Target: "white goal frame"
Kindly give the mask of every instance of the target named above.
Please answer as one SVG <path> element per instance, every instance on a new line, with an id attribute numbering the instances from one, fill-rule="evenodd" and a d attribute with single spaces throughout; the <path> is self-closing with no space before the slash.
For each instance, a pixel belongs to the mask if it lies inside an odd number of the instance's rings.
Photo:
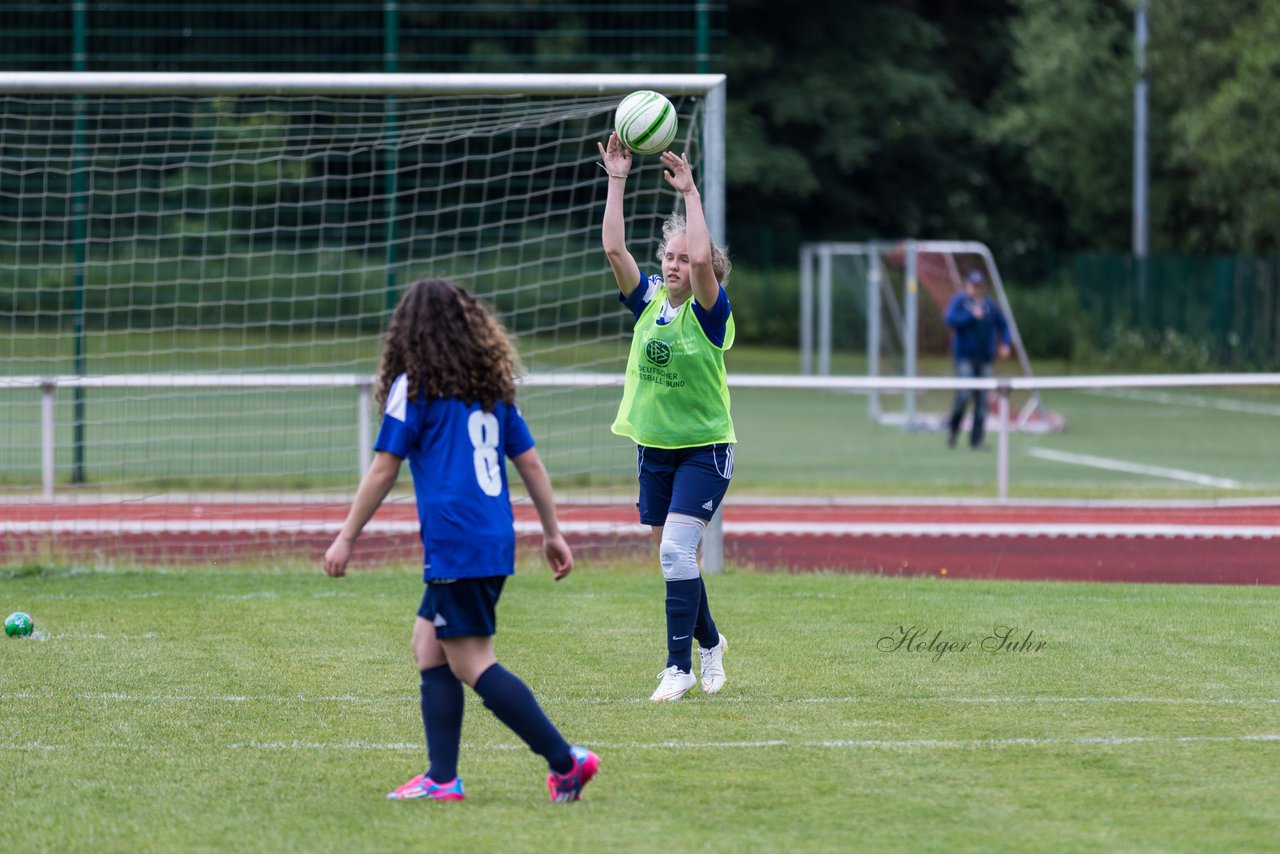
<path id="1" fill-rule="evenodd" d="M 310 96 L 335 95 L 403 97 L 437 95 L 470 96 L 519 95 L 562 96 L 622 96 L 638 89 L 653 89 L 671 96 L 695 96 L 704 98 L 699 182 L 707 224 L 713 234 L 725 233 L 725 149 L 726 75 L 720 74 L 424 74 L 84 72 L 37 72 L 0 71 L 0 95 L 95 96 L 198 96 L 203 95 Z M 166 377 L 150 382 L 138 377 L 100 377 L 76 375 L 68 377 L 0 378 L 0 389 L 36 385 L 46 390 L 41 412 L 47 428 L 53 413 L 49 410 L 55 388 L 103 387 L 165 387 Z M 311 379 L 294 377 L 285 381 L 355 387 L 361 407 L 367 408 L 369 378 L 330 375 Z M 716 513 L 704 545 L 704 559 L 710 571 L 718 571 L 723 563 L 720 513 Z M 360 463 L 366 461 L 369 434 L 362 418 L 353 420 L 353 429 L 359 425 Z M 209 385 L 235 385 L 245 378 L 228 377 L 209 379 Z M 52 445 L 46 440 L 42 453 L 48 456 L 41 468 L 51 465 Z M 51 498 L 52 487 L 47 477 L 42 494 Z M 265 384 L 262 378 L 247 382 Z"/>
<path id="2" fill-rule="evenodd" d="M 724 130 L 727 77 L 722 74 L 387 74 L 160 72 L 34 72 L 0 71 L 0 95 L 17 94 L 44 95 L 355 95 L 414 96 L 437 95 L 625 95 L 639 88 L 650 88 L 674 95 L 699 95 L 706 99 L 701 184 L 705 216 L 713 234 L 724 234 L 725 143 Z"/>
<path id="3" fill-rule="evenodd" d="M 914 378 L 918 375 L 919 282 L 918 263 L 920 254 L 939 254 L 948 257 L 950 278 L 958 291 L 962 286 L 962 277 L 953 260 L 954 255 L 972 255 L 983 259 L 994 294 L 1007 320 L 1013 349 L 1025 377 L 1032 377 L 1032 368 L 992 253 L 984 243 L 973 241 L 909 240 L 898 241 L 824 242 L 803 244 L 800 254 L 800 338 L 801 372 L 807 376 L 815 374 L 830 377 L 834 322 L 832 260 L 838 257 L 865 258 L 866 272 L 867 377 L 880 377 L 880 351 L 884 333 L 881 309 L 887 285 L 884 255 L 900 251 L 904 256 L 905 284 L 903 303 L 899 309 L 904 353 L 903 377 Z M 908 388 L 903 393 L 905 408 L 903 426 L 907 431 L 927 426 L 918 420 L 916 389 Z M 1036 389 L 1016 417 L 1020 427 L 1042 406 Z M 878 390 L 870 389 L 867 394 L 869 416 L 876 421 L 885 421 Z"/>

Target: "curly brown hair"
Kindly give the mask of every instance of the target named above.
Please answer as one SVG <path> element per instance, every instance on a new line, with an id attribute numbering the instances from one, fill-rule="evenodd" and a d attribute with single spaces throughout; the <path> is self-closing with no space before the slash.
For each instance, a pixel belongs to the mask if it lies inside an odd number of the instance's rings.
<path id="1" fill-rule="evenodd" d="M 515 403 L 515 378 L 520 369 L 518 357 L 504 326 L 483 303 L 460 287 L 441 279 L 423 279 L 410 286 L 395 308 L 384 343 L 378 373 L 376 395 L 379 411 L 385 411 L 386 397 L 397 376 L 407 374 L 409 399 L 447 397 L 478 402 L 485 411 L 492 411 L 496 402 Z"/>

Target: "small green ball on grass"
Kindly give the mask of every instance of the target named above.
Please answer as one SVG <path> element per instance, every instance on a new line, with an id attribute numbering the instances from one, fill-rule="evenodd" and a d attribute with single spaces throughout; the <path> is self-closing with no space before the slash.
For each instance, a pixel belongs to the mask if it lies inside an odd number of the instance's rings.
<path id="1" fill-rule="evenodd" d="M 31 635 L 34 629 L 34 623 L 30 616 L 26 613 L 20 611 L 9 615 L 5 622 L 5 634 L 9 637 L 26 637 Z"/>

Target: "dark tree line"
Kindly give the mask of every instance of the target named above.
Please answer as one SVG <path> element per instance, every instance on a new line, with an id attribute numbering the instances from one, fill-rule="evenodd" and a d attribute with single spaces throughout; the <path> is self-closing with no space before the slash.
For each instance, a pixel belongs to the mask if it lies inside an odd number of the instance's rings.
<path id="1" fill-rule="evenodd" d="M 746 0 L 702 4 L 665 0 L 628 4 L 496 2 L 475 6 L 407 0 L 399 4 L 399 71 L 665 72 L 711 70 L 729 74 L 729 234 L 736 251 L 759 263 L 792 264 L 800 240 L 911 236 L 984 239 L 1007 257 L 1089 249 L 1123 251 L 1130 245 L 1134 41 L 1132 0 L 809 0 L 801 4 Z M 1151 3 L 1148 75 L 1151 87 L 1151 247 L 1155 252 L 1268 253 L 1278 250 L 1280 184 L 1280 4 L 1255 0 L 1161 0 Z M 90 69 L 383 70 L 383 3 L 330 5 L 315 0 L 88 4 Z M 69 67 L 70 3 L 6 3 L 0 64 L 23 69 Z M 700 31 L 710 52 L 695 54 Z"/>
<path id="2" fill-rule="evenodd" d="M 1128 0 L 883 0 L 879 2 L 810 1 L 800 10 L 764 0 L 734 0 L 729 31 L 731 222 L 748 236 L 768 230 L 789 240 L 911 236 L 981 238 L 1011 255 L 1060 250 L 1128 250 L 1131 238 L 1133 91 L 1136 80 L 1133 3 Z M 1280 145 L 1280 4 L 1241 0 L 1164 0 L 1151 3 L 1147 62 L 1150 97 L 1151 249 L 1158 253 L 1271 253 L 1280 248 Z"/>

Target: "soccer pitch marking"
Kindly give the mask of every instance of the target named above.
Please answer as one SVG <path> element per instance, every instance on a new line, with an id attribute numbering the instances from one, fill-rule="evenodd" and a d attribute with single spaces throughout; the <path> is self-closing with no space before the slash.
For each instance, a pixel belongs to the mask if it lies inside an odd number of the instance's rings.
<path id="1" fill-rule="evenodd" d="M 1261 607 L 1274 608 L 1280 605 L 1280 599 L 1264 597 L 1238 599 L 1203 596 L 1198 591 L 1181 597 L 1166 596 L 1144 601 L 1179 602 L 1193 601 L 1198 605 L 1220 605 L 1236 607 Z M 23 597 L 24 601 L 118 601 L 181 596 L 185 594 L 156 591 L 151 593 L 122 595 L 33 593 Z M 785 598 L 818 599 L 836 602 L 860 601 L 858 594 L 812 593 L 804 591 L 778 591 L 768 590 L 745 598 L 772 601 Z M 936 592 L 920 588 L 904 594 L 885 597 L 893 601 L 915 603 L 923 600 L 952 603 L 957 598 L 953 588 Z M 1062 592 L 1055 596 L 1055 603 L 1092 603 L 1132 605 L 1133 599 L 1117 596 L 1113 597 Z M 144 635 L 118 636 L 95 632 L 82 634 L 64 633 L 46 635 L 41 639 L 155 639 L 162 636 L 154 633 Z M 635 594 L 608 592 L 557 592 L 557 599 L 592 600 L 633 599 Z M 295 598 L 356 598 L 364 593 L 330 591 L 299 594 Z M 1001 602 L 1025 602 L 1040 604 L 1045 600 L 1039 596 L 1003 592 L 999 598 Z M 993 594 L 972 597 L 976 601 L 993 602 L 998 599 Z M 191 570 L 189 574 L 202 574 L 206 570 Z M 1263 591 L 1256 589 L 1250 592 L 1256 595 Z"/>
<path id="2" fill-rule="evenodd" d="M 1280 705 L 1280 698 L 1204 698 L 1117 696 L 1088 697 L 1050 696 L 1013 697 L 1009 696 L 965 697 L 887 697 L 857 696 L 789 698 L 781 697 L 724 696 L 705 701 L 712 703 L 809 704 L 875 704 L 879 703 L 946 704 L 1152 704 L 1179 705 Z M 92 701 L 110 701 L 142 705 L 165 703 L 327 703 L 365 705 L 395 705 L 414 702 L 410 695 L 390 697 L 363 697 L 352 695 L 196 695 L 192 694 L 140 695 L 115 692 L 82 692 L 70 694 L 23 692 L 0 693 L 0 701 L 59 700 L 74 699 Z M 595 705 L 648 703 L 647 698 L 563 697 L 542 697 L 541 702 L 552 704 L 588 704 Z"/>
<path id="3" fill-rule="evenodd" d="M 936 750 L 976 750 L 1027 747 L 1107 747 L 1137 745 L 1170 745 L 1208 743 L 1257 743 L 1280 742 L 1280 733 L 1255 733 L 1224 736 L 1091 736 L 1069 737 L 1020 737 L 997 739 L 830 739 L 808 740 L 777 739 L 750 741 L 581 742 L 590 747 L 608 750 L 735 749 L 805 748 L 824 749 Z M 296 751 L 422 752 L 422 743 L 349 741 L 343 742 L 315 742 L 294 740 L 274 742 L 241 742 L 228 745 L 228 750 L 264 752 Z M 135 751 L 151 749 L 149 745 L 134 743 L 76 743 L 62 744 L 29 742 L 0 744 L 0 752 L 49 752 L 66 750 Z M 524 751 L 528 749 L 524 743 L 462 743 L 464 749 Z"/>
<path id="4" fill-rule="evenodd" d="M 1229 743 L 1246 742 L 1280 742 L 1280 732 L 1227 736 L 1130 736 L 1020 737 L 997 739 L 830 739 L 808 740 L 774 739 L 747 741 L 582 742 L 593 748 L 627 750 L 700 749 L 754 749 L 779 747 L 837 749 L 841 748 L 900 749 L 990 749 L 1012 747 L 1097 746 L 1116 746 L 1146 744 Z M 423 750 L 422 744 L 349 742 L 252 742 L 231 744 L 228 749 L 269 751 L 286 750 L 365 750 L 380 751 Z M 488 744 L 463 744 L 467 749 L 510 750 L 527 750 L 527 744 L 492 743 Z"/>
<path id="5" fill-rule="evenodd" d="M 1230 412 L 1280 417 L 1280 404 L 1273 404 L 1196 395 L 1178 395 L 1166 392 L 1147 390 L 1092 390 L 1084 393 L 1094 396 L 1125 399 L 1143 402 L 1148 402 Z"/>
<path id="6" fill-rule="evenodd" d="M 1216 477 L 1187 470 L 1131 463 L 1125 461 L 1089 455 L 1064 452 L 1040 448 L 1033 448 L 1026 451 L 1029 456 L 1041 459 L 1102 469 L 1169 479 L 1192 483 L 1197 485 L 1228 489 L 1241 489 L 1248 485 L 1238 480 Z"/>

